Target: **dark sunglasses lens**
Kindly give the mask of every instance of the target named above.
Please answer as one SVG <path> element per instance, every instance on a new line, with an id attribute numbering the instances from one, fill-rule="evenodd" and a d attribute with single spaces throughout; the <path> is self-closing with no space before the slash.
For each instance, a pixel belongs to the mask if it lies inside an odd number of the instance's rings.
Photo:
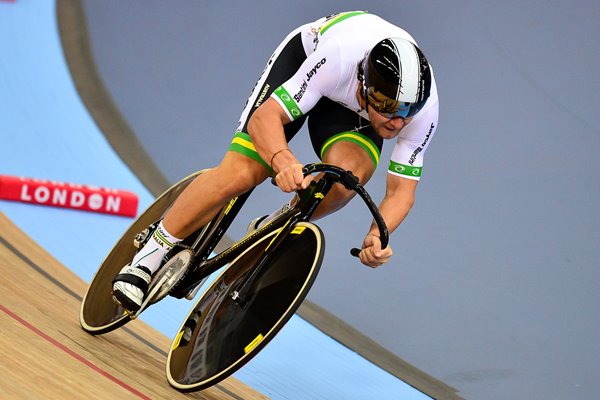
<path id="1" fill-rule="evenodd" d="M 390 98 L 377 91 L 371 86 L 367 92 L 368 103 L 380 114 L 390 118 L 400 117 L 405 118 L 409 115 L 411 108 L 411 103 L 403 103 Z"/>

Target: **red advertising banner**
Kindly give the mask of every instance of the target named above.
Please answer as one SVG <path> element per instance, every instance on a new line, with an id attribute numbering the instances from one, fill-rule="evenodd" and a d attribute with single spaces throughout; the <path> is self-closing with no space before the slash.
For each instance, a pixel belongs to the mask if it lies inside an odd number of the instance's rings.
<path id="1" fill-rule="evenodd" d="M 113 189 L 30 178 L 0 175 L 0 199 L 50 206 L 116 215 L 134 217 L 137 213 L 139 198 L 135 193 L 123 190 Z"/>

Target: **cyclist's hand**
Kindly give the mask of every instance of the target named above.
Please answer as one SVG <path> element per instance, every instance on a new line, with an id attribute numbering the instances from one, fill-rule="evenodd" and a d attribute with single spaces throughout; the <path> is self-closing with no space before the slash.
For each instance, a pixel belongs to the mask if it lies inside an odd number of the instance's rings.
<path id="1" fill-rule="evenodd" d="M 363 264 L 372 268 L 376 268 L 386 263 L 393 254 L 392 248 L 388 245 L 385 249 L 381 249 L 381 242 L 379 237 L 370 233 L 365 237 L 359 257 Z"/>
<path id="2" fill-rule="evenodd" d="M 299 163 L 294 163 L 284 168 L 276 175 L 275 180 L 279 188 L 283 191 L 288 193 L 294 191 L 302 189 L 306 189 L 310 183 L 313 179 L 312 175 L 308 175 L 304 177 L 302 169 L 303 165 Z"/>

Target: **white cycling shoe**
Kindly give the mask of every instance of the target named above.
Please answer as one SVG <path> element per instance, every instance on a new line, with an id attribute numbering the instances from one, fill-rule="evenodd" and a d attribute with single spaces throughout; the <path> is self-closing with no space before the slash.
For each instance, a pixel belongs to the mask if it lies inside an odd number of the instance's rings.
<path id="1" fill-rule="evenodd" d="M 113 296 L 123 307 L 132 312 L 136 312 L 140 309 L 151 280 L 151 273 L 149 269 L 143 266 L 130 267 L 130 265 L 126 265 L 114 279 L 113 282 Z"/>

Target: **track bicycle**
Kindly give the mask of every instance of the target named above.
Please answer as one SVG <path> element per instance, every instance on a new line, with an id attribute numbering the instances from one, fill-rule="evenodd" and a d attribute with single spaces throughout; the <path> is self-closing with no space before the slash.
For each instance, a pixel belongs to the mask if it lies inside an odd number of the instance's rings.
<path id="1" fill-rule="evenodd" d="M 86 332 L 95 335 L 109 332 L 136 318 L 146 309 L 167 296 L 192 299 L 209 275 L 221 269 L 221 273 L 198 298 L 179 329 L 168 353 L 166 371 L 168 383 L 179 391 L 197 391 L 212 386 L 234 373 L 266 346 L 298 309 L 314 282 L 323 260 L 325 245 L 324 235 L 319 227 L 309 221 L 313 213 L 335 183 L 341 183 L 346 189 L 355 191 L 365 202 L 380 230 L 382 248 L 388 244 L 388 231 L 376 205 L 354 175 L 350 172 L 329 164 L 316 163 L 306 165 L 303 169 L 304 175 L 320 173 L 320 177 L 311 183 L 307 189 L 298 191 L 296 203 L 273 219 L 214 256 L 214 250 L 252 191 L 233 199 L 206 225 L 175 246 L 166 256 L 162 266 L 153 276 L 148 293 L 139 311 L 130 313 L 112 299 L 112 280 L 125 264 L 131 261 L 137 249 L 144 245 L 166 211 L 176 198 L 201 171 L 182 180 L 166 191 L 135 221 L 113 248 L 95 275 L 83 300 L 80 313 L 80 324 Z M 350 252 L 357 257 L 360 250 L 354 247 Z"/>

